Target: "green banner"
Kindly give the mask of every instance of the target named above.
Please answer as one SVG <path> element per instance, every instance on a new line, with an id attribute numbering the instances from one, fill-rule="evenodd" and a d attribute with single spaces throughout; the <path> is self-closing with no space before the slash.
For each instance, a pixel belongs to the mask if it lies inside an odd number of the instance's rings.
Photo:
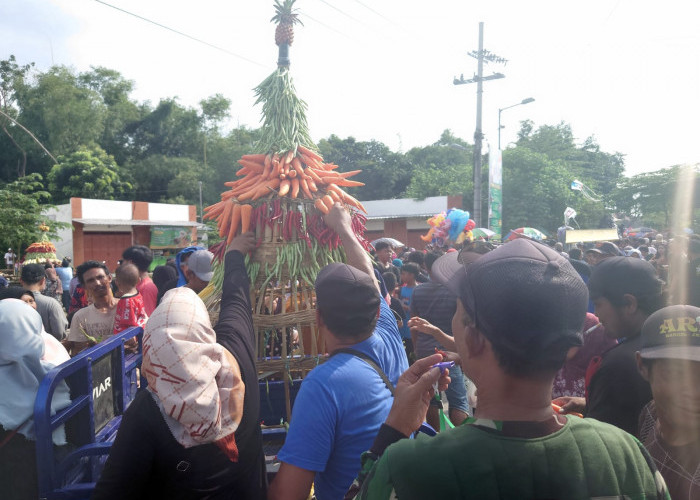
<path id="1" fill-rule="evenodd" d="M 494 232 L 493 240 L 502 240 L 502 160 L 501 151 L 497 150 L 489 153 L 489 207 L 488 228 Z"/>
<path id="2" fill-rule="evenodd" d="M 192 231 L 190 227 L 168 226 L 151 226 L 151 237 L 150 248 L 155 249 L 184 248 L 192 245 Z"/>

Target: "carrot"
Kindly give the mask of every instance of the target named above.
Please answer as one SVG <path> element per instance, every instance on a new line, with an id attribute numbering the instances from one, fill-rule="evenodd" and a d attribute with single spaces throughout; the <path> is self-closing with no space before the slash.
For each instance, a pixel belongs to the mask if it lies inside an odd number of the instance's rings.
<path id="1" fill-rule="evenodd" d="M 280 182 L 280 186 L 278 195 L 281 197 L 285 196 L 289 191 L 291 186 L 291 184 L 289 180 L 285 179 Z"/>
<path id="2" fill-rule="evenodd" d="M 323 202 L 321 198 L 317 198 L 314 203 L 314 205 L 318 210 L 324 214 L 328 214 L 329 213 L 329 209 L 328 208 Z"/>
<path id="3" fill-rule="evenodd" d="M 318 190 L 317 186 L 313 179 L 312 180 L 311 178 L 307 180 L 307 183 L 310 191 L 313 192 L 317 192 Z"/>
<path id="4" fill-rule="evenodd" d="M 233 190 L 236 195 L 241 194 L 249 189 L 253 186 L 263 181 L 263 180 L 260 176 L 256 176 L 248 179 L 235 187 Z"/>
<path id="5" fill-rule="evenodd" d="M 362 211 L 362 212 L 367 213 L 367 211 L 363 205 L 356 199 L 350 195 L 346 193 L 344 193 L 345 195 L 344 199 L 346 203 L 355 207 Z"/>
<path id="6" fill-rule="evenodd" d="M 313 199 L 311 192 L 308 186 L 308 181 L 305 177 L 301 177 L 300 180 L 300 186 L 304 195 L 307 199 Z"/>
<path id="7" fill-rule="evenodd" d="M 208 220 L 218 217 L 221 214 L 225 206 L 225 202 L 219 202 L 205 209 L 205 214 L 202 218 Z"/>
<path id="8" fill-rule="evenodd" d="M 311 168 L 308 168 L 304 171 L 310 179 L 316 182 L 322 182 L 321 178 L 315 170 Z"/>
<path id="9" fill-rule="evenodd" d="M 243 166 L 243 167 L 248 169 L 248 171 L 258 173 L 258 174 L 262 173 L 264 169 L 264 165 L 262 163 L 250 162 L 243 160 L 239 160 L 238 163 Z"/>
<path id="10" fill-rule="evenodd" d="M 271 166 L 272 164 L 272 156 L 271 154 L 267 154 L 265 157 L 264 162 L 263 162 L 265 167 L 267 168 Z"/>
<path id="11" fill-rule="evenodd" d="M 306 165 L 310 167 L 317 168 L 322 168 L 320 167 L 322 163 L 322 162 L 314 159 L 304 154 L 300 154 L 298 158 Z"/>
<path id="12" fill-rule="evenodd" d="M 232 240 L 235 236 L 239 225 L 241 220 L 241 204 L 235 203 L 233 208 L 227 240 L 226 245 L 228 246 Z"/>
<path id="13" fill-rule="evenodd" d="M 297 198 L 298 192 L 299 194 L 300 184 L 300 180 L 297 178 L 292 178 L 291 181 L 291 198 Z"/>
<path id="14" fill-rule="evenodd" d="M 365 184 L 361 182 L 344 179 L 343 179 L 335 183 L 339 186 L 351 187 L 360 186 L 364 186 Z"/>
<path id="15" fill-rule="evenodd" d="M 299 175 L 303 175 L 303 167 L 299 158 L 295 156 L 292 160 L 291 165 L 295 172 L 296 171 Z"/>
<path id="16" fill-rule="evenodd" d="M 289 164 L 294 156 L 295 153 L 294 150 L 289 150 L 285 156 L 284 160 L 282 163 L 285 165 Z"/>
<path id="17" fill-rule="evenodd" d="M 323 179 L 324 178 L 335 178 L 339 179 L 343 178 L 336 172 L 332 171 L 324 171 L 320 172 L 317 172 L 317 175 Z"/>
<path id="18" fill-rule="evenodd" d="M 329 196 L 330 195 L 334 202 L 341 202 L 343 201 L 339 194 L 335 191 L 329 189 L 328 192 Z"/>
<path id="19" fill-rule="evenodd" d="M 269 179 L 270 178 L 274 168 L 271 162 L 268 164 L 267 162 L 266 164 L 261 175 L 261 178 L 265 179 Z"/>
<path id="20" fill-rule="evenodd" d="M 290 170 L 288 176 L 289 178 L 293 178 L 297 176 L 297 171 L 295 170 Z"/>
<path id="21" fill-rule="evenodd" d="M 228 202 L 225 208 L 219 221 L 219 237 L 223 238 L 228 228 L 233 208 L 234 202 Z"/>
<path id="22" fill-rule="evenodd" d="M 323 199 L 322 200 L 324 204 L 325 204 L 329 211 L 333 208 L 335 202 L 329 194 L 327 194 L 321 198 Z"/>
<path id="23" fill-rule="evenodd" d="M 347 178 L 353 176 L 362 172 L 362 170 L 353 170 L 355 171 L 339 172 L 332 172 L 343 178 Z"/>
<path id="24" fill-rule="evenodd" d="M 280 179 L 273 179 L 261 184 L 250 200 L 255 200 L 268 194 L 273 190 L 278 188 L 280 185 Z"/>
<path id="25" fill-rule="evenodd" d="M 251 170 L 247 167 L 243 167 L 236 171 L 235 175 L 239 177 L 247 174 L 251 172 Z"/>
<path id="26" fill-rule="evenodd" d="M 210 205 L 204 208 L 204 212 L 207 213 L 221 206 L 221 202 L 217 202 L 217 203 Z"/>
<path id="27" fill-rule="evenodd" d="M 318 161 L 322 161 L 323 159 L 322 157 L 313 151 L 301 145 L 300 144 L 297 148 L 301 153 L 314 159 Z"/>
<path id="28" fill-rule="evenodd" d="M 250 229 L 252 209 L 253 209 L 252 205 L 246 204 L 241 206 L 240 212 L 241 224 L 241 234 L 248 232 Z"/>
<path id="29" fill-rule="evenodd" d="M 243 160 L 255 162 L 262 163 L 266 160 L 267 155 L 263 154 L 246 154 L 248 155 L 244 155 L 240 158 Z"/>
<path id="30" fill-rule="evenodd" d="M 325 165 L 327 168 L 327 170 L 334 170 L 338 168 L 338 165 L 337 165 L 333 163 L 326 163 Z"/>

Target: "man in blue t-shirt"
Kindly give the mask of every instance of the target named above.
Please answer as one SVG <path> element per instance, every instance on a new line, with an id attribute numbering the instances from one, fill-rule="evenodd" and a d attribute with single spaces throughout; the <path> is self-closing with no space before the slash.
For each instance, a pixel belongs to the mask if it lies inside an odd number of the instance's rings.
<path id="1" fill-rule="evenodd" d="M 269 490 L 268 498 L 272 500 L 307 499 L 313 482 L 318 500 L 341 499 L 348 489 L 361 465 L 361 453 L 368 448 L 390 409 L 393 399 L 390 391 L 377 370 L 355 354 L 339 353 L 341 349 L 353 349 L 370 358 L 394 386 L 402 372 L 408 368 L 396 322 L 387 302 L 382 299 L 369 257 L 355 237 L 351 227 L 349 214 L 337 203 L 323 219 L 340 236 L 349 265 L 337 263 L 326 266 L 318 275 L 315 285 L 317 303 L 316 320 L 331 356 L 327 361 L 313 370 L 304 380 L 295 401 L 288 435 L 278 458 L 283 463 Z"/>

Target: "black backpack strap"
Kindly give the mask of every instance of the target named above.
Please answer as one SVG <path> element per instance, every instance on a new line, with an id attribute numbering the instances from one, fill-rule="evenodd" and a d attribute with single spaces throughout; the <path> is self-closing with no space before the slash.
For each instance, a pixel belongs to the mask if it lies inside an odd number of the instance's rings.
<path id="1" fill-rule="evenodd" d="M 360 351 L 350 348 L 342 348 L 333 352 L 330 356 L 343 353 L 352 355 L 361 359 L 375 370 L 381 378 L 386 386 L 389 390 L 393 397 L 394 394 L 394 386 L 380 367 L 371 357 L 364 353 Z"/>

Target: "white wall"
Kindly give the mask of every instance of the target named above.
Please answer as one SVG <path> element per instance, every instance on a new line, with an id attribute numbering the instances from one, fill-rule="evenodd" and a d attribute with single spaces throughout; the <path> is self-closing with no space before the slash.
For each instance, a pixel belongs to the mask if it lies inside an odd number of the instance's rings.
<path id="1" fill-rule="evenodd" d="M 82 198 L 81 202 L 82 206 L 82 219 L 100 219 L 123 220 L 132 220 L 132 202 L 128 201 L 98 200 Z"/>
<path id="2" fill-rule="evenodd" d="M 54 208 L 43 211 L 47 218 L 47 224 L 51 227 L 51 221 L 55 221 L 68 223 L 69 227 L 57 230 L 58 236 L 58 240 L 52 242 L 56 247 L 58 258 L 68 257 L 73 258 L 72 214 L 70 204 L 59 205 Z"/>
<path id="3" fill-rule="evenodd" d="M 167 221 L 182 222 L 189 221 L 189 206 L 187 205 L 164 204 L 160 203 L 148 203 L 148 220 L 153 221 Z"/>

